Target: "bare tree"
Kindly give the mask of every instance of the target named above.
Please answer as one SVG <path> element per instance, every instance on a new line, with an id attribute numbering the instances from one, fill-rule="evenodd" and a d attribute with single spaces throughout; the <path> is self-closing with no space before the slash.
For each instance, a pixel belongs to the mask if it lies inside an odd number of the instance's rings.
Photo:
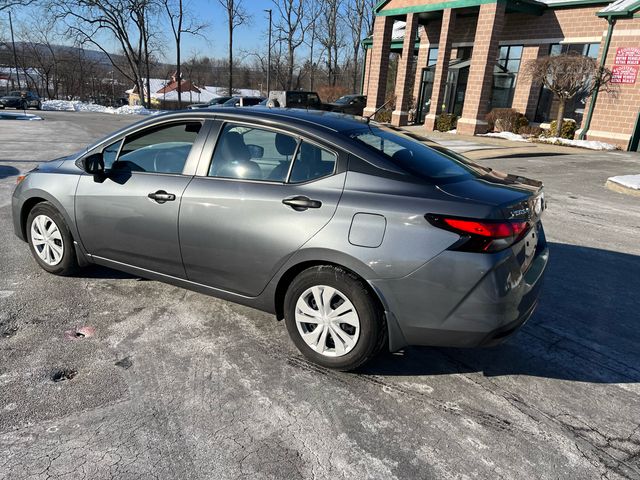
<path id="1" fill-rule="evenodd" d="M 608 68 L 598 66 L 597 60 L 590 57 L 574 54 L 564 54 L 558 55 L 541 57 L 530 61 L 525 65 L 524 74 L 528 76 L 536 83 L 541 84 L 548 88 L 558 100 L 559 104 L 557 119 L 556 135 L 561 136 L 566 103 L 578 95 L 588 99 L 596 90 L 612 91 L 611 79 L 612 73 Z"/>
<path id="2" fill-rule="evenodd" d="M 14 7 L 25 6 L 27 6 L 35 2 L 35 0 L 0 0 L 0 11 Z"/>
<path id="3" fill-rule="evenodd" d="M 241 0 L 218 0 L 219 4 L 225 9 L 228 32 L 228 94 L 233 96 L 233 35 L 236 28 L 243 24 L 248 23 L 250 18 L 243 5 Z"/>
<path id="4" fill-rule="evenodd" d="M 359 68 L 359 56 L 362 45 L 363 36 L 371 35 L 370 31 L 372 24 L 372 12 L 375 5 L 375 0 L 348 0 L 345 13 L 345 22 L 348 27 L 351 34 L 351 41 L 353 68 L 352 89 L 353 94 L 358 90 Z"/>
<path id="5" fill-rule="evenodd" d="M 329 84 L 334 87 L 337 82 L 337 76 L 339 68 L 339 58 L 343 42 L 341 28 L 340 7 L 343 0 L 324 0 L 322 15 L 326 21 L 325 28 L 320 31 L 318 40 L 325 50 L 326 54 L 326 64 Z"/>
<path id="6" fill-rule="evenodd" d="M 290 91 L 293 87 L 293 81 L 295 65 L 295 51 L 304 43 L 306 26 L 305 21 L 305 6 L 306 2 L 303 0 L 273 0 L 278 18 L 275 25 L 276 41 L 285 43 L 287 55 L 286 76 L 286 83 L 285 88 Z"/>
<path id="7" fill-rule="evenodd" d="M 66 22 L 66 34 L 71 37 L 80 45 L 91 44 L 103 52 L 118 71 L 135 85 L 139 92 L 141 100 L 144 106 L 148 106 L 151 93 L 149 89 L 149 60 L 150 55 L 149 42 L 151 35 L 149 29 L 149 20 L 148 15 L 151 9 L 151 0 L 51 0 L 51 9 L 56 17 Z M 105 32 L 115 39 L 121 50 L 125 65 L 117 61 L 114 57 L 99 40 Z M 145 89 L 147 94 L 145 98 Z"/>
<path id="8" fill-rule="evenodd" d="M 40 17 L 32 19 L 30 23 L 22 26 L 20 35 L 23 57 L 22 67 L 26 77 L 29 77 L 27 67 L 35 67 L 38 71 L 41 78 L 41 88 L 35 87 L 38 94 L 42 97 L 46 92 L 46 97 L 51 98 L 57 98 L 57 89 L 59 81 L 58 76 L 58 70 L 59 66 L 58 57 L 58 50 L 53 43 L 56 36 L 54 28 L 54 24 Z"/>
<path id="9" fill-rule="evenodd" d="M 307 0 L 309 4 L 307 10 L 307 27 L 309 31 L 306 42 L 309 48 L 309 58 L 308 62 L 309 80 L 309 90 L 313 91 L 314 89 L 315 74 L 316 66 L 314 52 L 317 39 L 318 41 L 317 27 L 319 18 L 322 12 L 322 7 L 318 1 L 319 0 Z"/>
<path id="10" fill-rule="evenodd" d="M 178 108 L 181 108 L 182 104 L 181 46 L 182 34 L 200 35 L 202 31 L 207 25 L 204 23 L 198 23 L 192 17 L 187 15 L 185 11 L 185 6 L 183 0 L 162 0 L 162 6 L 166 13 L 170 23 L 176 50 L 176 79 L 178 83 L 178 87 L 177 91 L 178 97 Z"/>

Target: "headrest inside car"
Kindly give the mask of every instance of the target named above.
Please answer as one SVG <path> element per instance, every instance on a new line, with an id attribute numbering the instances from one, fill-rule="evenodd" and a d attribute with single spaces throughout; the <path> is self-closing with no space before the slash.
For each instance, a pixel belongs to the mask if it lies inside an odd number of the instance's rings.
<path id="1" fill-rule="evenodd" d="M 284 134 L 276 133 L 275 144 L 276 148 L 280 155 L 284 155 L 289 156 L 294 154 L 297 142 L 294 138 Z"/>

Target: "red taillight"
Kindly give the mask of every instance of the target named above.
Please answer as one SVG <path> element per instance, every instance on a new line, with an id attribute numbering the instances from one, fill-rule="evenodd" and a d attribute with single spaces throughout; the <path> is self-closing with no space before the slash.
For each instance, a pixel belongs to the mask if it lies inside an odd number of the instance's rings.
<path id="1" fill-rule="evenodd" d="M 425 217 L 432 225 L 457 233 L 462 236 L 465 241 L 456 246 L 457 250 L 487 252 L 493 252 L 501 250 L 510 246 L 522 238 L 523 234 L 529 229 L 529 222 L 520 220 L 514 221 L 500 220 L 469 219 L 428 214 Z"/>

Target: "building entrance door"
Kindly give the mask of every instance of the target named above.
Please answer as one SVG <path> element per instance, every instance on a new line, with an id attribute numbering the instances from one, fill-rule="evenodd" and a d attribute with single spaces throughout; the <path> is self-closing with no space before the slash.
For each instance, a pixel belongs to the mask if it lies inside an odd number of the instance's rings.
<path id="1" fill-rule="evenodd" d="M 449 65 L 449 69 L 445 94 L 445 106 L 444 111 L 454 114 L 459 117 L 462 115 L 464 102 L 469 75 L 470 65 L 470 60 L 454 61 Z"/>
<path id="2" fill-rule="evenodd" d="M 420 86 L 416 109 L 416 124 L 423 124 L 426 116 L 429 113 L 431 105 L 431 99 L 433 88 L 435 70 L 435 66 L 430 66 L 422 69 Z"/>

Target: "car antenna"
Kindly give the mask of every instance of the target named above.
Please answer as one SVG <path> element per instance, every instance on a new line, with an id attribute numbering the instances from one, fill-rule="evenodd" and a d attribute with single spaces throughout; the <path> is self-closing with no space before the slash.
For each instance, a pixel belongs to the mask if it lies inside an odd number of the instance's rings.
<path id="1" fill-rule="evenodd" d="M 364 118 L 365 118 L 367 124 L 369 124 L 371 120 L 372 116 L 373 117 L 381 110 L 394 100 L 395 99 L 391 99 L 389 100 L 379 107 L 372 113 Z"/>

